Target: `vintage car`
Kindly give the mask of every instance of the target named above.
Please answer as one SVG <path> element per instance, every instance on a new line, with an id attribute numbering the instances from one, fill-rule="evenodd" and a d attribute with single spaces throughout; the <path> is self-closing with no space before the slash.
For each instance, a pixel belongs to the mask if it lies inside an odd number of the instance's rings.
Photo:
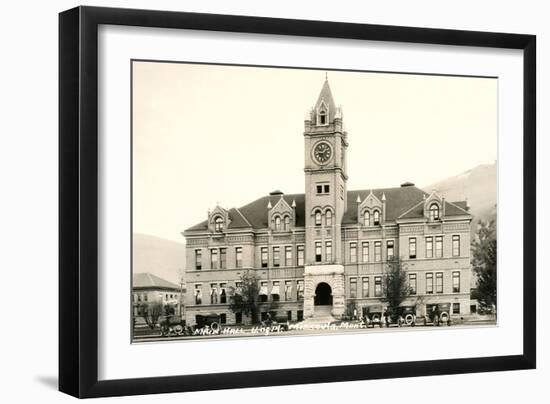
<path id="1" fill-rule="evenodd" d="M 217 314 L 209 314 L 207 315 L 196 315 L 196 323 L 195 329 L 200 329 L 205 327 L 206 326 L 212 327 L 213 325 L 216 326 L 220 324 L 220 316 Z"/>
<path id="2" fill-rule="evenodd" d="M 385 313 L 385 320 L 386 326 L 396 325 L 400 327 L 403 325 L 412 326 L 416 326 L 416 306 L 401 306 L 394 312 L 388 309 Z"/>
<path id="3" fill-rule="evenodd" d="M 367 306 L 363 308 L 363 314 L 364 320 L 367 325 L 373 327 L 377 325 L 382 327 L 384 322 L 384 317 L 383 315 L 385 310 L 383 305 L 370 305 L 372 306 Z"/>
<path id="4" fill-rule="evenodd" d="M 171 314 L 171 315 L 162 316 L 159 322 L 162 336 L 175 336 L 190 335 L 191 331 L 186 327 L 185 320 L 182 319 L 181 316 Z"/>
<path id="5" fill-rule="evenodd" d="M 416 324 L 416 306 L 401 306 L 400 309 L 400 315 L 403 320 L 404 325 L 415 326 Z"/>
<path id="6" fill-rule="evenodd" d="M 451 325 L 451 303 L 438 303 L 436 304 L 428 304 L 426 308 L 426 314 L 424 318 L 424 325 L 432 324 L 438 326 L 445 324 L 449 326 Z"/>
<path id="7" fill-rule="evenodd" d="M 289 322 L 287 317 L 285 316 L 275 316 L 269 325 L 273 327 L 274 326 L 279 326 L 282 331 L 288 331 L 289 327 Z"/>

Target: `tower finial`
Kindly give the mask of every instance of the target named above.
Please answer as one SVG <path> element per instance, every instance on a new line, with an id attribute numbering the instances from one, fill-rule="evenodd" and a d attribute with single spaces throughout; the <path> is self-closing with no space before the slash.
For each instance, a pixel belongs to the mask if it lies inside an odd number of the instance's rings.
<path id="1" fill-rule="evenodd" d="M 328 73 L 326 70 L 325 75 L 325 80 L 328 81 Z"/>

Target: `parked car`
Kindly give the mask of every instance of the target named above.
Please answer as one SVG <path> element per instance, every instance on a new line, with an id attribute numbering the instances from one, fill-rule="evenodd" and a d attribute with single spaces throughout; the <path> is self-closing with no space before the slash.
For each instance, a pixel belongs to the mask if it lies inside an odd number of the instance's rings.
<path id="1" fill-rule="evenodd" d="M 272 321 L 270 325 L 271 326 L 278 326 L 282 327 L 280 329 L 284 331 L 288 331 L 289 327 L 289 322 L 287 317 L 285 316 L 276 316 Z"/>
<path id="2" fill-rule="evenodd" d="M 370 305 L 372 306 L 367 306 L 363 308 L 363 316 L 367 325 L 373 327 L 377 325 L 381 327 L 383 326 L 384 318 L 383 314 L 385 309 L 383 305 Z"/>
<path id="3" fill-rule="evenodd" d="M 186 325 L 184 320 L 178 315 L 168 315 L 160 318 L 159 322 L 162 336 L 174 336 L 191 335 L 192 331 Z"/>
<path id="4" fill-rule="evenodd" d="M 451 303 L 439 303 L 437 304 L 428 304 L 426 308 L 426 314 L 424 318 L 424 325 L 432 324 L 438 326 L 445 324 L 449 326 L 451 325 Z"/>
<path id="5" fill-rule="evenodd" d="M 402 318 L 405 325 L 411 326 L 415 326 L 416 324 L 416 306 L 403 306 L 401 307 L 400 308 L 400 314 Z"/>
<path id="6" fill-rule="evenodd" d="M 195 329 L 200 329 L 205 327 L 206 326 L 212 327 L 212 325 L 216 326 L 220 324 L 220 316 L 217 314 L 209 314 L 207 315 L 196 315 L 196 323 Z"/>
<path id="7" fill-rule="evenodd" d="M 416 306 L 401 306 L 394 312 L 388 309 L 385 313 L 385 322 L 386 326 L 396 325 L 400 327 L 403 325 L 412 326 L 416 326 Z"/>

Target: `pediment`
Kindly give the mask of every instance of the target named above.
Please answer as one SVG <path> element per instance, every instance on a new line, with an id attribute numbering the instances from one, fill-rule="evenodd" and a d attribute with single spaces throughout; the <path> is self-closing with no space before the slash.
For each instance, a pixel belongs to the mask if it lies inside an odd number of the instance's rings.
<path id="1" fill-rule="evenodd" d="M 271 209 L 271 213 L 272 215 L 277 213 L 281 214 L 286 213 L 291 213 L 294 211 L 293 210 L 289 204 L 287 203 L 283 197 L 281 197 L 275 204 Z"/>
<path id="2" fill-rule="evenodd" d="M 379 208 L 382 209 L 383 204 L 381 200 L 374 195 L 375 194 L 371 191 L 365 199 L 360 203 L 359 208 L 360 213 L 366 209 L 371 210 L 375 208 Z"/>
<path id="3" fill-rule="evenodd" d="M 229 211 L 225 209 L 218 205 L 213 209 L 213 210 L 209 212 L 208 221 L 208 226 L 211 231 L 215 231 L 215 223 L 217 218 L 221 217 L 223 221 L 223 229 L 227 229 L 231 221 L 230 220 L 229 215 Z"/>

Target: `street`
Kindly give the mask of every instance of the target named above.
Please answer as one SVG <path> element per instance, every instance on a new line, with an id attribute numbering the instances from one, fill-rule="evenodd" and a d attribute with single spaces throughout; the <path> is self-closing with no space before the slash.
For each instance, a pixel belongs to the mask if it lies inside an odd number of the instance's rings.
<path id="1" fill-rule="evenodd" d="M 488 318 L 478 318 L 465 321 L 458 320 L 450 326 L 445 325 L 435 326 L 431 324 L 423 325 L 423 320 L 413 327 L 392 325 L 389 327 L 381 327 L 377 325 L 366 327 L 365 324 L 357 321 L 343 322 L 336 324 L 317 324 L 304 327 L 299 325 L 303 323 L 290 324 L 290 329 L 285 330 L 282 324 L 267 326 L 258 325 L 241 327 L 235 326 L 231 326 L 216 328 L 205 327 L 202 329 L 196 330 L 194 335 L 184 336 L 172 335 L 174 336 L 162 336 L 159 328 L 152 330 L 148 328 L 140 327 L 135 329 L 134 336 L 134 342 L 172 341 L 179 340 L 190 340 L 216 338 L 235 338 L 269 336 L 289 336 L 339 334 L 346 333 L 395 332 L 400 332 L 436 330 L 445 330 L 461 328 L 468 328 L 482 326 L 496 326 L 496 320 Z"/>

